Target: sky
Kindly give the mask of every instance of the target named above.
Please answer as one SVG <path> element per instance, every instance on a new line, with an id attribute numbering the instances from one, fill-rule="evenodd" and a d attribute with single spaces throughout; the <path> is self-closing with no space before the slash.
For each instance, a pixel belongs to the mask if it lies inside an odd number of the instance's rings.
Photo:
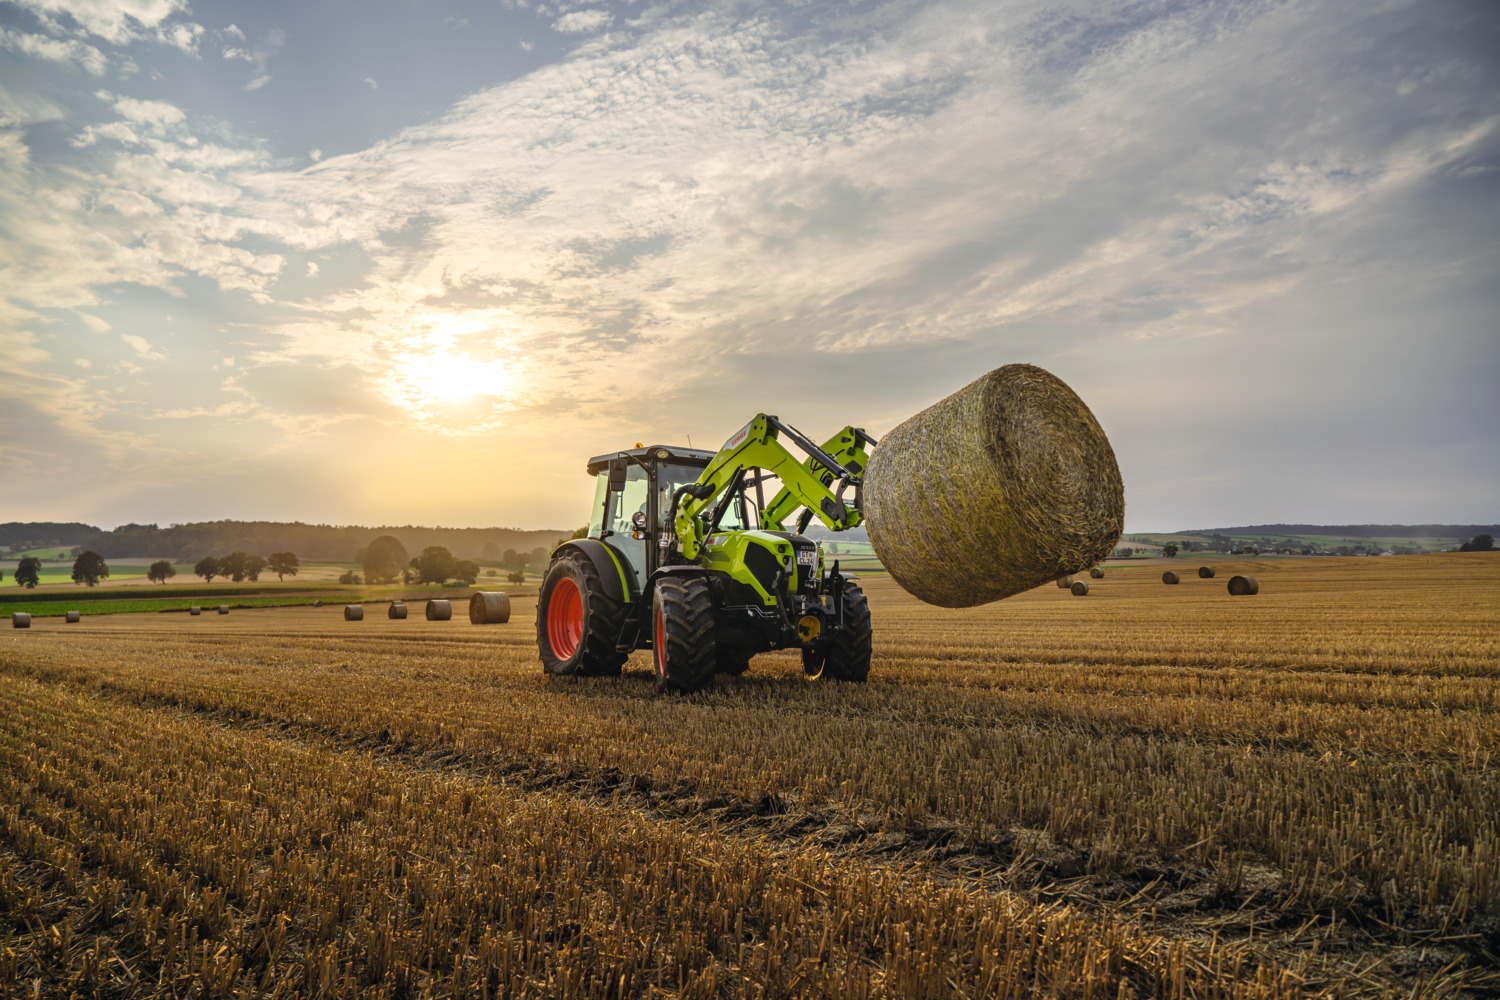
<path id="1" fill-rule="evenodd" d="M 592 490 L 586 458 L 646 441 L 714 448 L 758 412 L 774 413 L 819 439 L 851 422 L 876 436 L 994 367 L 1026 361 L 1053 371 L 1088 403 L 1113 442 L 1125 482 L 1129 532 L 1265 523 L 1494 523 L 1500 515 L 1500 11 L 1489 1 L 847 3 L 631 2 L 0 0 L 0 520 L 177 523 L 220 518 L 550 528 L 583 524 Z"/>

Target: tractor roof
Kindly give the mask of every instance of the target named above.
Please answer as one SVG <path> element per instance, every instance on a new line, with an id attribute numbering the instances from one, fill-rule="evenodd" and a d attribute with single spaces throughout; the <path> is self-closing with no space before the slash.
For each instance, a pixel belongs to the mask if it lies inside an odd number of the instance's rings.
<path id="1" fill-rule="evenodd" d="M 605 469 L 611 459 L 623 456 L 629 456 L 645 461 L 655 459 L 693 465 L 707 465 L 717 452 L 672 445 L 650 445 L 606 454 L 590 458 L 587 469 L 589 475 L 596 475 Z M 666 452 L 665 456 L 656 455 L 657 452 Z"/>

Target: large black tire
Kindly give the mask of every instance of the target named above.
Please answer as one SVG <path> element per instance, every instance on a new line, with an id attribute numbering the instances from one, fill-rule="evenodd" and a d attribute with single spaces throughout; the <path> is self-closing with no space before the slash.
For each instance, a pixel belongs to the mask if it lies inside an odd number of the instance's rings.
<path id="1" fill-rule="evenodd" d="M 628 654 L 617 651 L 616 645 L 625 613 L 623 604 L 609 597 L 604 591 L 600 577 L 591 560 L 576 552 L 557 558 L 548 569 L 539 592 L 537 607 L 537 644 L 540 657 L 547 674 L 559 676 L 619 676 Z"/>
<path id="2" fill-rule="evenodd" d="M 872 627 L 868 601 L 858 583 L 853 580 L 844 580 L 844 615 L 845 627 L 832 644 L 815 649 L 805 647 L 802 652 L 804 672 L 811 679 L 829 679 L 848 682 L 863 683 L 867 680 L 871 664 L 872 648 Z"/>
<path id="3" fill-rule="evenodd" d="M 698 577 L 680 578 L 666 577 L 657 581 L 653 613 L 653 657 L 658 692 L 691 692 L 699 690 L 711 683 L 718 664 L 715 636 L 713 599 L 708 581 Z"/>

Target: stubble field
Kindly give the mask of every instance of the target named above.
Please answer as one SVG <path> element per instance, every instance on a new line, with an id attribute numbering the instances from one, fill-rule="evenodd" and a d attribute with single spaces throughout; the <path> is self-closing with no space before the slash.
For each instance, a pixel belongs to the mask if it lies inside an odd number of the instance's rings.
<path id="1" fill-rule="evenodd" d="M 644 653 L 620 680 L 548 681 L 535 660 L 531 598 L 518 592 L 509 626 L 389 620 L 372 604 L 364 622 L 344 623 L 339 607 L 236 611 L 232 616 L 128 615 L 0 632 L 0 995 L 80 996 L 851 997 L 1500 995 L 1500 556 L 1467 555 L 1217 564 L 1218 578 L 1162 585 L 1159 566 L 1115 568 L 1082 599 L 1050 586 L 989 607 L 952 612 L 919 604 L 882 577 L 867 578 L 877 633 L 870 684 L 805 683 L 793 654 L 757 656 L 750 673 L 688 698 L 653 697 Z M 1249 570 L 1261 581 L 1258 597 L 1229 598 L 1228 573 Z"/>

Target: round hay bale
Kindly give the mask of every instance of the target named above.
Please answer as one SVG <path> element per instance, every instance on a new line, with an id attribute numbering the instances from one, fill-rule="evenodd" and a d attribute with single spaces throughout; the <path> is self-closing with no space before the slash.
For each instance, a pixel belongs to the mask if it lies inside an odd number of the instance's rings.
<path id="1" fill-rule="evenodd" d="M 1162 576 L 1163 583 L 1171 585 L 1177 585 L 1180 581 L 1180 577 L 1176 572 L 1170 571 L 1165 571 Z"/>
<path id="2" fill-rule="evenodd" d="M 865 524 L 875 553 L 898 584 L 923 601 L 945 607 L 970 607 L 1002 599 L 1064 576 L 1083 571 L 1110 554 L 1123 530 L 1124 493 L 1118 466 L 1107 437 L 1084 402 L 1063 382 L 1037 366 L 1013 363 L 994 370 L 892 429 L 874 450 L 863 478 Z"/>
<path id="3" fill-rule="evenodd" d="M 1071 586 L 1071 593 L 1075 596 L 1086 596 L 1089 591 L 1089 585 L 1085 582 L 1081 580 L 1074 582 Z"/>
<path id="4" fill-rule="evenodd" d="M 431 600 L 426 603 L 425 614 L 426 619 L 430 621 L 446 621 L 451 620 L 452 614 L 451 602 L 445 599 L 440 600 Z"/>
<path id="5" fill-rule="evenodd" d="M 349 621 L 362 621 L 364 616 L 363 607 L 360 605 L 346 605 L 344 609 L 344 620 Z"/>
<path id="6" fill-rule="evenodd" d="M 313 607 L 320 608 L 324 606 L 324 602 L 320 600 L 317 600 L 313 603 Z"/>
<path id="7" fill-rule="evenodd" d="M 217 609 L 219 615 L 224 615 L 229 614 L 230 609 L 228 605 L 220 604 Z"/>
<path id="8" fill-rule="evenodd" d="M 29 628 L 31 625 L 31 614 L 23 612 L 16 612 L 12 614 L 13 628 Z"/>
<path id="9" fill-rule="evenodd" d="M 1253 577 L 1241 575 L 1232 576 L 1228 583 L 1228 593 L 1233 596 L 1250 596 L 1258 594 L 1258 583 Z"/>
<path id="10" fill-rule="evenodd" d="M 1198 577 L 1202 579 L 1211 579 L 1215 577 L 1215 571 L 1213 567 L 1207 566 L 1200 566 L 1197 571 Z"/>
<path id="11" fill-rule="evenodd" d="M 1094 579 L 1102 579 L 1105 575 L 1103 569 L 1097 566 L 1090 569 L 1090 577 Z"/>
<path id="12" fill-rule="evenodd" d="M 503 592 L 476 592 L 471 597 L 469 604 L 469 618 L 472 624 L 504 624 L 508 622 L 511 612 L 511 607 L 508 595 Z"/>
<path id="13" fill-rule="evenodd" d="M 192 616 L 197 616 L 201 615 L 201 610 L 202 610 L 200 606 L 191 606 L 189 609 L 189 614 Z"/>
<path id="14" fill-rule="evenodd" d="M 74 610 L 70 610 L 65 613 L 65 619 L 66 623 L 79 623 L 81 620 L 81 612 Z"/>
<path id="15" fill-rule="evenodd" d="M 1061 589 L 1067 589 L 1071 587 L 1073 583 L 1073 579 L 1072 576 L 1065 576 L 1059 578 L 1056 582 L 1058 587 Z"/>
<path id="16" fill-rule="evenodd" d="M 388 619 L 406 619 L 408 614 L 407 608 L 404 603 L 394 602 L 389 606 L 388 613 Z"/>

